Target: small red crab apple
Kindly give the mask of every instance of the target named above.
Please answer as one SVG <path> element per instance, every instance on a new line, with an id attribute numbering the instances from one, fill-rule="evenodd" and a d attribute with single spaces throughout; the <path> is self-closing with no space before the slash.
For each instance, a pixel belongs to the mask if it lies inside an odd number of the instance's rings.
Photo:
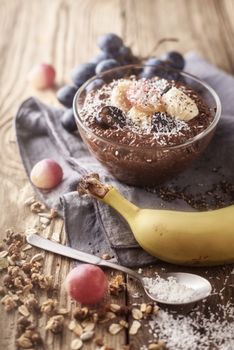
<path id="1" fill-rule="evenodd" d="M 65 285 L 68 295 L 73 299 L 82 304 L 92 305 L 98 303 L 102 301 L 106 295 L 108 290 L 108 281 L 106 276 L 102 270 L 97 266 L 89 264 L 81 264 L 70 271 L 66 278 Z"/>
<path id="2" fill-rule="evenodd" d="M 55 187 L 62 181 L 63 175 L 63 171 L 60 165 L 55 161 L 51 159 L 44 159 L 35 164 L 31 171 L 30 178 L 33 184 L 37 187 L 41 189 L 49 190 Z"/>
<path id="3" fill-rule="evenodd" d="M 34 88 L 43 90 L 51 87 L 54 85 L 56 73 L 55 70 L 52 65 L 44 63 L 40 63 L 40 64 L 35 65 L 29 73 L 28 78 L 30 82 L 34 87 Z"/>

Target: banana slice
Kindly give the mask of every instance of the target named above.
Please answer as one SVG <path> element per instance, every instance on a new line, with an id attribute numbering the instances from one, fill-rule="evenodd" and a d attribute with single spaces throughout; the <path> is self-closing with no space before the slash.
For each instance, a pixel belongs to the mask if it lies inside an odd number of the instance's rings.
<path id="1" fill-rule="evenodd" d="M 128 117 L 130 118 L 134 125 L 138 126 L 136 127 L 144 128 L 148 127 L 151 123 L 151 119 L 150 115 L 140 110 L 134 106 L 134 107 L 131 108 L 128 113 Z"/>
<path id="2" fill-rule="evenodd" d="M 161 101 L 161 96 L 160 91 L 155 84 L 151 84 L 153 83 L 149 81 L 136 81 L 131 84 L 126 93 L 126 95 L 131 104 L 139 110 L 145 113 L 152 114 L 156 112 L 161 112 L 165 111 L 163 105 Z"/>
<path id="3" fill-rule="evenodd" d="M 115 86 L 112 92 L 111 97 L 111 102 L 114 106 L 119 108 L 126 112 L 131 108 L 131 102 L 127 99 L 126 94 L 127 90 L 128 90 L 132 83 L 131 81 L 127 80 L 123 80 L 118 82 L 118 85 Z"/>
<path id="4" fill-rule="evenodd" d="M 177 88 L 173 87 L 162 96 L 162 100 L 165 107 L 165 109 L 168 114 L 176 119 L 187 121 L 191 120 L 192 119 L 198 115 L 199 111 L 195 102 L 188 96 L 183 92 Z"/>

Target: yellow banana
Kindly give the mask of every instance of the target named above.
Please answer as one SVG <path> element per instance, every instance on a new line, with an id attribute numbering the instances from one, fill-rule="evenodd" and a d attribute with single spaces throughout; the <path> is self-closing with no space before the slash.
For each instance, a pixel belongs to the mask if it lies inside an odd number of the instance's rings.
<path id="1" fill-rule="evenodd" d="M 91 194 L 97 198 L 117 210 L 127 221 L 137 241 L 142 248 L 152 255 L 164 261 L 181 265 L 193 265 L 200 266 L 217 265 L 234 262 L 234 205 L 221 209 L 203 212 L 190 212 L 150 209 L 141 209 L 130 202 L 119 193 L 115 188 L 101 184 L 96 178 L 94 182 L 90 177 L 86 181 L 86 188 L 82 187 L 83 192 Z"/>

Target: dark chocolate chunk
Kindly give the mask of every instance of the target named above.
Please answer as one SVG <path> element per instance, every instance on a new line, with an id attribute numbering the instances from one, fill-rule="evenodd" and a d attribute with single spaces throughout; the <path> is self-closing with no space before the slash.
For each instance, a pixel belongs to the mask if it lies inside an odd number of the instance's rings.
<path id="1" fill-rule="evenodd" d="M 125 117 L 123 113 L 119 108 L 112 106 L 103 106 L 99 111 L 96 116 L 96 121 L 103 129 L 111 128 L 117 125 L 121 127 L 122 127 L 126 124 Z"/>

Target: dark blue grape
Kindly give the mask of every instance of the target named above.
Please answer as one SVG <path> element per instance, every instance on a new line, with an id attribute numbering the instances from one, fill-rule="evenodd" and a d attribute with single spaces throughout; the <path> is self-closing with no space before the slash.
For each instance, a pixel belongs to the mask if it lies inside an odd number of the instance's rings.
<path id="1" fill-rule="evenodd" d="M 102 61 L 108 59 L 113 58 L 113 55 L 109 54 L 105 52 L 102 51 L 100 52 L 94 57 L 90 60 L 90 63 L 96 64 L 96 65 Z"/>
<path id="2" fill-rule="evenodd" d="M 89 92 L 93 90 L 96 90 L 105 84 L 105 82 L 101 79 L 97 78 L 95 79 L 88 84 L 86 88 L 86 91 Z"/>
<path id="3" fill-rule="evenodd" d="M 158 75 L 163 68 L 164 68 L 165 64 L 163 61 L 155 57 L 151 57 L 146 62 L 145 60 L 143 72 L 142 76 L 149 79 L 153 77 Z"/>
<path id="4" fill-rule="evenodd" d="M 135 58 L 130 48 L 126 46 L 122 46 L 119 50 L 118 55 L 117 54 L 116 58 L 120 64 L 124 65 L 131 64 L 132 64 L 136 62 L 136 56 Z"/>
<path id="5" fill-rule="evenodd" d="M 69 108 L 72 107 L 73 99 L 77 91 L 77 87 L 73 86 L 65 86 L 61 88 L 57 91 L 57 92 L 56 96 L 60 103 Z"/>
<path id="6" fill-rule="evenodd" d="M 155 57 L 151 57 L 147 59 L 144 63 L 144 65 L 157 66 L 162 65 L 163 63 L 163 61 Z"/>
<path id="7" fill-rule="evenodd" d="M 114 59 L 109 59 L 102 61 L 96 66 L 96 71 L 95 69 L 96 74 L 99 74 L 110 69 L 114 68 L 119 66 L 119 63 Z"/>
<path id="8" fill-rule="evenodd" d="M 119 49 L 118 54 L 118 55 L 124 58 L 128 58 L 133 56 L 131 48 L 126 46 L 123 46 Z"/>
<path id="9" fill-rule="evenodd" d="M 171 67 L 179 70 L 183 70 L 185 65 L 185 61 L 183 56 L 178 52 L 175 51 L 171 51 L 166 53 L 162 56 L 162 59 L 166 61 Z"/>
<path id="10" fill-rule="evenodd" d="M 69 132 L 69 133 L 73 133 L 73 132 L 77 131 L 77 126 L 75 120 L 75 118 L 73 112 L 73 108 L 66 110 L 62 116 L 61 121 L 61 123 L 65 130 Z"/>
<path id="11" fill-rule="evenodd" d="M 113 33 L 106 33 L 108 34 L 104 34 L 99 37 L 98 36 L 97 44 L 99 48 L 103 51 L 108 53 L 111 54 L 118 52 L 123 43 L 122 39 L 117 35 Z"/>
<path id="12" fill-rule="evenodd" d="M 96 65 L 93 63 L 85 63 L 77 65 L 73 70 L 72 69 L 71 76 L 72 80 L 74 83 L 78 88 L 89 79 L 93 76 L 95 75 L 95 69 Z"/>

